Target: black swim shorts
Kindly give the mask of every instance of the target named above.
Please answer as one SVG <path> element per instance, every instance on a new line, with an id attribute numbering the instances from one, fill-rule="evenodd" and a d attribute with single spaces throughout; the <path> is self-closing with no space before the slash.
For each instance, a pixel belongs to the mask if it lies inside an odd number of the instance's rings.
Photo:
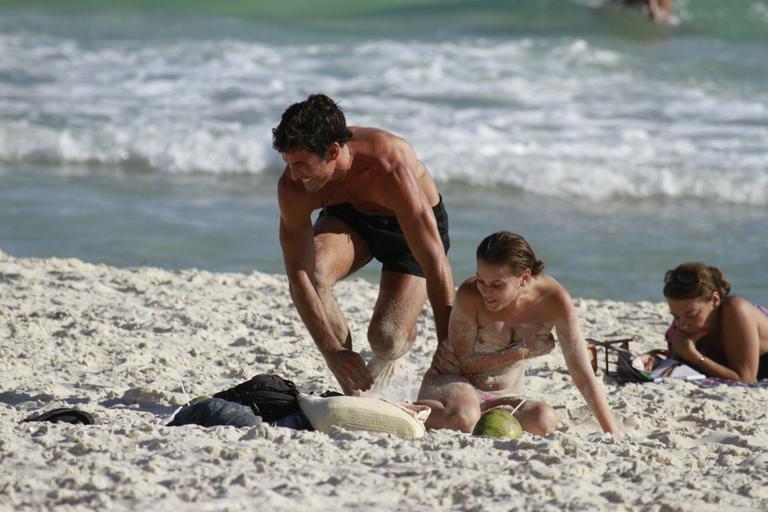
<path id="1" fill-rule="evenodd" d="M 362 237 L 367 244 L 373 256 L 383 264 L 382 270 L 424 277 L 424 272 L 412 253 L 409 247 L 399 224 L 395 216 L 386 216 L 363 214 L 354 208 L 348 202 L 336 205 L 329 206 L 320 212 L 320 217 L 327 215 L 335 217 L 346 223 L 349 228 Z M 432 208 L 446 255 L 450 246 L 450 241 L 448 233 L 448 216 L 441 196 L 439 203 Z"/>

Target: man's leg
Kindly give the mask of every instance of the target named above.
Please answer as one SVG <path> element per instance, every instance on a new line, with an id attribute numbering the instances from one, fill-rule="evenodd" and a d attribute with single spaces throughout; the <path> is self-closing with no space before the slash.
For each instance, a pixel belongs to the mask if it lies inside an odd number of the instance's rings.
<path id="1" fill-rule="evenodd" d="M 344 347 L 351 350 L 351 335 L 345 319 L 332 293 L 332 287 L 340 280 L 358 270 L 368 262 L 372 257 L 369 249 L 365 241 L 338 218 L 330 216 L 323 216 L 318 219 L 314 226 L 315 264 L 315 274 L 312 279 L 316 289 L 322 301 L 332 328 L 338 339 L 342 341 Z"/>
<path id="2" fill-rule="evenodd" d="M 399 358 L 409 350 L 415 339 L 417 321 L 427 297 L 425 279 L 413 275 L 388 271 L 382 271 L 379 294 L 368 331 L 368 337 L 374 356 L 369 366 L 375 380 L 380 373 L 393 369 L 391 362 Z"/>

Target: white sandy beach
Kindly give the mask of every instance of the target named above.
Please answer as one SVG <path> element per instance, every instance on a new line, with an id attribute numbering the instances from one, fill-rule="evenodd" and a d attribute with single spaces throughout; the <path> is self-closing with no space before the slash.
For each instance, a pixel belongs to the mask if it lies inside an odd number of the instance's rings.
<path id="1" fill-rule="evenodd" d="M 5 510 L 304 510 L 308 511 L 369 510 L 661 510 L 767 510 L 768 502 L 768 390 L 722 387 L 705 389 L 688 382 L 617 386 L 610 378 L 605 380 L 610 404 L 625 432 L 620 439 L 601 433 L 566 372 L 559 348 L 528 365 L 527 395 L 550 402 L 570 428 L 543 438 L 529 436 L 505 442 L 440 431 L 418 440 L 401 440 L 391 436 L 338 430 L 330 435 L 263 426 L 250 429 L 161 426 L 161 419 L 193 397 L 214 393 L 263 372 L 278 373 L 308 392 L 337 389 L 291 303 L 283 275 L 167 271 L 153 268 L 120 269 L 68 259 L 18 259 L 0 253 L 0 509 Z M 664 303 L 627 303 L 576 299 L 585 336 L 602 338 L 636 334 L 644 339 L 632 349 L 659 348 L 669 317 Z M 400 386 L 387 392 L 389 398 L 413 399 L 436 344 L 429 308 L 425 308 L 416 345 L 399 367 Z M 336 294 L 365 358 L 371 355 L 363 338 L 376 295 L 376 287 L 359 279 L 339 284 Z M 18 422 L 36 411 L 75 406 L 95 415 L 96 426 Z"/>

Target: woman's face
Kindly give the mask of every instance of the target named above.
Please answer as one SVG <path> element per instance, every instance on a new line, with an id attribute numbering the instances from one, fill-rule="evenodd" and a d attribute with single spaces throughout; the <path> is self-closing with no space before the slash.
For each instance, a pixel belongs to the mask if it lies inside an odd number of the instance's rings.
<path id="1" fill-rule="evenodd" d="M 673 316 L 673 321 L 676 329 L 684 334 L 692 337 L 698 335 L 705 334 L 710 331 L 714 318 L 712 314 L 720 303 L 719 293 L 713 292 L 712 297 L 708 300 L 703 300 L 699 298 L 689 299 L 677 299 L 667 298 L 670 311 Z"/>
<path id="2" fill-rule="evenodd" d="M 530 280 L 530 271 L 526 270 L 521 276 L 517 276 L 513 275 L 509 268 L 503 265 L 490 264 L 479 259 L 477 260 L 476 283 L 477 289 L 482 297 L 484 305 L 489 311 L 499 311 L 508 305 L 519 296 L 521 288 Z"/>

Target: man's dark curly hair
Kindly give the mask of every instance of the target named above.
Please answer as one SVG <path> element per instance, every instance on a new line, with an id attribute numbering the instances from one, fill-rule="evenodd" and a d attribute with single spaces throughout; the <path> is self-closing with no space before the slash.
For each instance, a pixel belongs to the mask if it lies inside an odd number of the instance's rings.
<path id="1" fill-rule="evenodd" d="M 272 130 L 273 136 L 273 148 L 282 154 L 297 149 L 307 149 L 323 158 L 330 145 L 335 142 L 343 145 L 352 138 L 352 134 L 346 125 L 346 120 L 342 110 L 332 99 L 323 94 L 312 94 L 305 101 L 293 104 L 285 110 L 278 126 Z"/>

